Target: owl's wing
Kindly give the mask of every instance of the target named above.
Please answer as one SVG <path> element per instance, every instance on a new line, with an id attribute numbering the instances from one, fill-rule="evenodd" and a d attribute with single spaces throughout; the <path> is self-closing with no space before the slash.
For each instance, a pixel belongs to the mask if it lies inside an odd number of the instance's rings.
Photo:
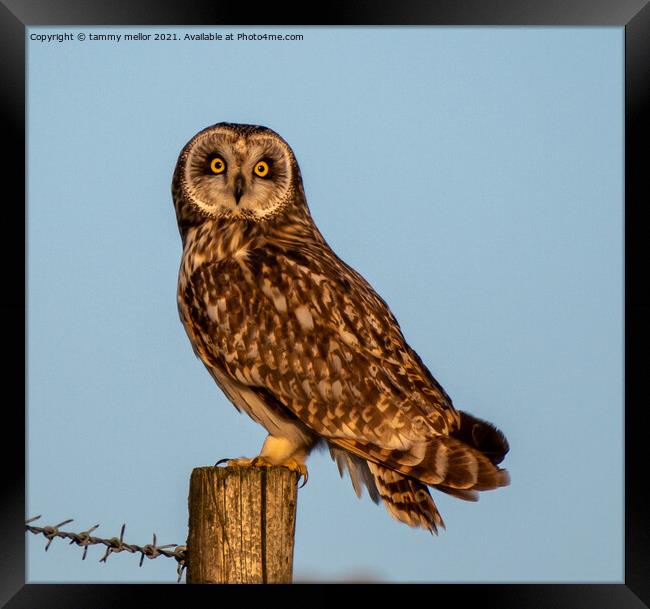
<path id="1" fill-rule="evenodd" d="M 187 298 L 196 302 L 194 313 L 201 327 L 206 349 L 232 377 L 247 385 L 263 388 L 270 392 L 310 428 L 326 438 L 342 438 L 389 448 L 409 449 L 412 443 L 449 432 L 459 421 L 448 397 L 406 343 L 397 322 L 384 302 L 363 278 L 332 254 L 310 259 L 300 253 L 268 247 L 257 251 L 245 260 L 208 264 L 198 269 L 189 284 Z"/>

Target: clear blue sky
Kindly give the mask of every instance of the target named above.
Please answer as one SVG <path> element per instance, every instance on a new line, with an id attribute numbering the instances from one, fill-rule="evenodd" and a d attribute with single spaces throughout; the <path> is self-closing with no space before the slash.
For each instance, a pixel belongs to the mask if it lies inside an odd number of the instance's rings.
<path id="1" fill-rule="evenodd" d="M 185 543 L 190 470 L 221 458 L 258 454 L 265 432 L 229 404 L 194 355 L 177 316 L 175 293 L 181 248 L 170 196 L 171 174 L 181 147 L 198 130 L 219 121 L 265 124 L 280 133 L 296 152 L 314 219 L 337 253 L 366 277 L 390 305 L 407 337 L 458 407 L 495 422 L 509 437 L 512 485 L 468 503 L 433 492 L 448 529 L 437 538 L 393 521 L 384 509 L 356 496 L 325 453 L 311 456 L 309 484 L 300 491 L 295 554 L 295 579 L 449 582 L 623 581 L 623 28 L 268 28 L 267 32 L 304 34 L 304 41 L 28 42 L 28 515 L 43 514 L 50 525 L 72 516 L 72 531 L 102 523 L 97 533 L 112 537 L 126 521 L 126 541 L 145 544 L 155 530 L 161 543 Z M 96 547 L 82 564 L 80 550 L 60 541 L 43 553 L 43 538 L 28 537 L 29 582 L 80 582 L 175 581 L 174 562 L 159 558 L 138 569 L 136 557 L 122 554 L 101 565 Z M 201 32 L 209 28 L 30 29 L 29 33 Z M 263 33 L 263 28 L 212 29 Z"/>

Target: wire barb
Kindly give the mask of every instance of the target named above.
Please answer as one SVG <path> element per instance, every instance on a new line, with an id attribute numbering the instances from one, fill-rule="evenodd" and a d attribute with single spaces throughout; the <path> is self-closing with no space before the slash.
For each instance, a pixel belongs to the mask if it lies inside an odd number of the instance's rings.
<path id="1" fill-rule="evenodd" d="M 91 535 L 100 525 L 96 524 L 88 529 L 79 533 L 61 531 L 60 527 L 70 523 L 74 519 L 68 519 L 53 526 L 49 525 L 42 527 L 29 524 L 39 519 L 41 514 L 25 521 L 26 530 L 34 534 L 41 534 L 48 540 L 45 549 L 47 551 L 55 538 L 70 539 L 70 544 L 75 544 L 83 548 L 82 561 L 86 558 L 89 545 L 103 545 L 107 547 L 100 561 L 106 563 L 108 558 L 112 554 L 125 551 L 134 554 L 140 554 L 140 566 L 142 566 L 145 556 L 149 559 L 154 559 L 162 556 L 175 559 L 177 563 L 178 582 L 181 582 L 182 575 L 187 566 L 187 547 L 174 544 L 157 545 L 157 538 L 155 533 L 153 534 L 152 543 L 141 546 L 124 542 L 124 536 L 126 524 L 122 525 L 119 537 L 105 538 L 95 537 Z"/>

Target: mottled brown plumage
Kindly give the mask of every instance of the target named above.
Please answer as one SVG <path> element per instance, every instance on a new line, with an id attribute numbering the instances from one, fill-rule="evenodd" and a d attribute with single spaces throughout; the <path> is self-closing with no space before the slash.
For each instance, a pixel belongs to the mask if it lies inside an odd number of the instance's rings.
<path id="1" fill-rule="evenodd" d="M 455 409 L 449 397 L 407 343 L 393 314 L 364 278 L 338 258 L 322 237 L 309 213 L 298 165 L 290 147 L 275 132 L 263 127 L 220 123 L 198 133 L 182 150 L 173 176 L 173 197 L 184 250 L 178 284 L 178 305 L 181 318 L 195 351 L 232 403 L 265 427 L 269 434 L 260 456 L 264 462 L 302 464 L 313 446 L 325 440 L 341 471 L 347 467 L 358 495 L 365 484 L 373 501 L 382 500 L 391 514 L 405 523 L 435 531 L 444 524 L 426 486 L 432 486 L 463 499 L 476 500 L 477 492 L 509 484 L 507 471 L 496 467 L 509 448 L 504 436 L 494 426 Z"/>

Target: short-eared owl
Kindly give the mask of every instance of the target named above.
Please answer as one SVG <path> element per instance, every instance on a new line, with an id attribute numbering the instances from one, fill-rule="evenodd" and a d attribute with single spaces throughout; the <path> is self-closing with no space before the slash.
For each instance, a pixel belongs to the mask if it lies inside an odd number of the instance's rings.
<path id="1" fill-rule="evenodd" d="M 182 149 L 174 172 L 172 192 L 183 248 L 178 287 L 179 313 L 194 350 L 230 401 L 269 432 L 258 458 L 231 460 L 237 465 L 286 465 L 306 475 L 305 458 L 318 443 L 326 443 L 342 474 L 346 467 L 358 496 L 364 484 L 375 503 L 381 499 L 392 516 L 412 526 L 421 526 L 435 533 L 443 523 L 427 486 L 466 500 L 477 500 L 478 492 L 509 484 L 508 471 L 497 467 L 509 449 L 505 437 L 493 425 L 454 408 L 452 401 L 405 339 L 389 307 L 362 276 L 335 255 L 313 222 L 307 205 L 299 167 L 291 147 L 276 132 L 261 126 L 219 123 L 200 131 Z"/>

